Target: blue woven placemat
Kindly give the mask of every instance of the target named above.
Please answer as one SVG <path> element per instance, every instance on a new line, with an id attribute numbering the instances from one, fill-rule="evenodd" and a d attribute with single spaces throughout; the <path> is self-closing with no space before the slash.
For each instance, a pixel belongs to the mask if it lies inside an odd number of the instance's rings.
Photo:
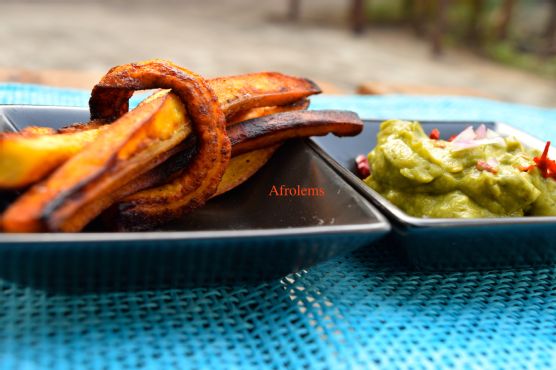
<path id="1" fill-rule="evenodd" d="M 47 292 L 0 279 L 0 367 L 7 369 L 125 369 L 148 368 L 173 369 L 196 368 L 358 368 L 365 367 L 410 369 L 459 368 L 469 369 L 552 368 L 556 367 L 556 267 L 483 272 L 425 273 L 405 271 L 394 257 L 380 249 L 369 247 L 347 256 L 331 260 L 309 270 L 283 279 L 259 284 L 180 289 L 146 289 L 122 292 L 67 294 Z M 473 98 L 391 97 L 321 97 L 314 98 L 313 107 L 352 109 L 367 118 L 466 119 L 501 120 L 544 138 L 556 139 L 556 110 L 514 105 Z M 87 104 L 88 92 L 12 84 L 0 86 L 0 103 L 48 104 L 81 106 Z"/>

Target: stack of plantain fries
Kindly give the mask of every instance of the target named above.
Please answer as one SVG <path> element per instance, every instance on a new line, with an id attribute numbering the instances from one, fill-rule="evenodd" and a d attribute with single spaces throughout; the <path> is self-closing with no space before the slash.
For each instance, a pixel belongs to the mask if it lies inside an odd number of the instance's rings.
<path id="1" fill-rule="evenodd" d="M 331 132 L 339 136 L 356 135 L 362 130 L 362 123 L 355 113 L 340 111 L 307 111 L 309 96 L 321 92 L 317 85 L 306 79 L 266 72 L 219 78 L 207 80 L 168 61 L 152 60 L 112 68 L 93 89 L 89 103 L 91 116 L 90 123 L 77 123 L 57 131 L 43 127 L 29 127 L 18 133 L 0 133 L 0 190 L 25 190 L 1 216 L 1 226 L 4 232 L 78 232 L 100 214 L 109 215 L 111 224 L 118 230 L 144 230 L 154 228 L 201 206 L 209 199 L 232 189 L 245 181 L 266 163 L 283 141 L 292 138 L 327 134 Z M 135 90 L 160 89 L 129 112 L 128 101 Z"/>

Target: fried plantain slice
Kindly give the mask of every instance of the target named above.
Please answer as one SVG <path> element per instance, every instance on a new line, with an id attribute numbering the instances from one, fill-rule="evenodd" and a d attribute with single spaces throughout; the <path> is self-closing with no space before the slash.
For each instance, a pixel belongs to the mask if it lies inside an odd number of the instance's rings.
<path id="1" fill-rule="evenodd" d="M 227 117 L 231 117 L 237 113 L 258 107 L 286 105 L 321 92 L 320 88 L 312 81 L 308 79 L 290 76 L 275 72 L 259 72 L 256 73 L 216 78 L 211 80 L 210 84 L 218 97 L 219 103 L 223 110 L 227 112 Z"/>
<path id="2" fill-rule="evenodd" d="M 69 158 L 80 151 L 88 144 L 96 140 L 103 130 L 108 127 L 105 121 L 94 120 L 86 123 L 77 123 L 57 131 L 49 127 L 30 126 L 17 133 L 0 133 L 0 189 L 19 189 L 41 180 Z M 167 93 L 167 92 L 157 92 L 145 99 L 142 103 L 145 104 Z"/>
<path id="3" fill-rule="evenodd" d="M 284 105 L 263 107 L 253 108 L 243 112 L 241 112 L 228 119 L 227 125 L 230 126 L 246 120 L 252 119 L 273 114 L 285 112 L 301 110 L 306 110 L 309 106 L 311 102 L 307 99 L 303 99 L 298 101 L 291 104 Z"/>
<path id="4" fill-rule="evenodd" d="M 284 121 L 284 116 L 273 115 L 267 117 L 263 116 L 250 120 L 248 124 L 253 127 L 249 130 L 237 130 L 231 127 L 227 128 L 228 137 L 233 144 L 232 149 L 232 158 L 228 167 L 232 166 L 231 162 L 236 157 L 241 155 L 246 152 L 247 148 L 240 149 L 244 142 L 248 142 L 251 150 L 246 153 L 256 152 L 263 154 L 263 149 L 278 147 L 283 141 L 281 131 L 291 130 L 292 126 L 284 125 L 280 125 L 276 122 Z M 188 161 L 186 158 L 192 157 L 194 150 L 194 137 L 190 137 L 186 142 L 181 144 L 175 148 L 175 153 L 166 161 L 156 168 L 145 174 L 141 177 L 152 179 L 148 180 L 143 179 L 140 181 L 148 181 L 151 186 L 158 184 L 168 179 L 168 174 L 172 173 L 176 176 L 187 167 Z M 336 121 L 330 122 L 332 118 L 329 111 L 314 111 L 312 114 L 313 120 L 317 122 L 329 120 L 328 121 L 326 130 L 322 125 L 318 128 L 320 134 L 324 134 L 336 131 L 341 135 L 346 136 L 355 136 L 362 128 L 362 122 L 356 118 L 357 116 L 348 112 L 334 111 L 340 113 L 335 117 Z M 288 132 L 287 138 L 303 137 L 312 136 L 311 131 L 302 131 Z M 279 138 L 272 140 L 257 140 L 261 137 L 268 135 L 269 130 Z M 353 127 L 340 131 L 332 126 L 349 125 Z M 299 116 L 291 117 L 294 125 Z M 268 143 L 269 141 L 274 142 L 269 147 Z M 219 185 L 219 190 L 224 188 Z M 221 182 L 224 181 L 225 174 Z M 235 149 L 239 146 L 240 150 Z M 322 115 L 322 119 L 318 117 Z M 349 113 L 345 115 L 342 113 Z"/>
<path id="5" fill-rule="evenodd" d="M 318 135 L 324 135 L 331 132 L 339 136 L 352 136 L 358 134 L 363 129 L 363 123 L 355 113 L 340 111 L 295 111 L 265 116 L 246 121 L 227 128 L 228 135 L 232 144 L 232 157 L 237 157 L 244 153 L 271 147 L 291 138 Z M 144 199 L 146 198 L 148 203 L 151 198 L 155 199 L 166 191 L 172 191 L 172 188 L 164 187 L 156 187 L 135 193 L 123 199 L 113 207 L 114 223 L 119 230 L 140 230 L 149 229 L 156 225 L 149 224 L 149 220 L 156 219 L 159 213 L 172 212 L 172 203 L 167 203 L 165 207 L 155 208 L 145 205 Z M 172 164 L 173 157 L 163 164 L 178 171 L 180 166 Z M 263 163 L 253 172 L 246 171 L 245 180 L 265 164 Z M 230 173 L 230 184 L 233 177 Z M 222 189 L 227 185 L 223 184 Z M 237 182 L 236 186 L 242 182 Z"/>
<path id="6" fill-rule="evenodd" d="M 3 227 L 5 231 L 12 232 L 65 231 L 78 231 L 103 210 L 118 199 L 112 196 L 116 190 L 133 178 L 145 173 L 168 158 L 176 146 L 182 142 L 191 132 L 184 106 L 175 95 L 164 95 L 126 114 L 107 127 L 96 140 L 57 169 L 47 180 L 32 187 L 13 203 L 3 215 Z"/>
<path id="7" fill-rule="evenodd" d="M 183 174 L 192 158 L 196 153 L 196 147 L 195 145 L 196 139 L 194 135 L 189 135 L 185 141 L 179 144 L 160 158 L 159 164 L 155 167 L 128 182 L 119 188 L 110 193 L 96 199 L 103 204 L 107 205 L 106 210 L 103 212 L 102 217 L 107 225 L 113 229 L 117 228 L 115 223 L 117 215 L 114 204 L 129 195 L 148 188 L 161 185 Z"/>
<path id="8" fill-rule="evenodd" d="M 233 158 L 229 161 L 228 166 L 216 191 L 211 198 L 216 197 L 231 190 L 245 182 L 267 163 L 277 149 L 279 148 L 280 144 L 252 151 Z M 116 197 L 122 198 L 126 195 L 132 194 L 139 190 L 162 183 L 173 170 L 177 173 L 187 168 L 187 156 L 192 156 L 194 152 L 193 147 L 187 147 L 184 151 L 185 154 L 181 153 L 174 155 L 157 167 L 144 174 L 123 187 L 117 192 Z M 121 206 L 126 207 L 126 204 L 116 203 L 108 209 L 102 217 L 110 227 L 114 228 L 120 231 L 138 231 L 145 230 L 150 228 L 137 220 L 136 217 L 121 213 Z"/>
<path id="9" fill-rule="evenodd" d="M 352 112 L 342 111 L 322 110 L 324 111 L 299 111 L 280 113 L 241 122 L 228 128 L 228 134 L 232 143 L 232 155 L 234 156 L 260 148 L 270 146 L 295 137 L 321 136 L 330 133 L 340 136 L 355 136 L 363 130 L 363 124 L 358 115 Z"/>
<path id="10" fill-rule="evenodd" d="M 0 133 L 0 189 L 16 189 L 24 187 L 42 179 L 69 158 L 79 152 L 88 144 L 97 139 L 103 129 L 109 126 L 104 126 L 94 130 L 78 131 L 58 134 L 39 128 L 30 128 L 20 133 Z"/>
<path id="11" fill-rule="evenodd" d="M 144 62 L 119 66 L 111 69 L 93 89 L 89 103 L 92 119 L 113 119 L 125 114 L 128 108 L 128 101 L 134 90 L 160 88 L 169 88 L 180 97 L 187 109 L 197 138 L 197 153 L 182 176 L 141 198 L 141 206 L 149 211 L 137 215 L 142 221 L 152 227 L 165 222 L 203 204 L 215 192 L 227 166 L 231 153 L 231 145 L 226 132 L 226 119 L 215 94 L 202 78 L 168 61 L 152 60 Z"/>
<path id="12" fill-rule="evenodd" d="M 137 178 L 131 181 L 119 190 L 121 194 L 132 194 L 140 190 L 160 185 L 178 176 L 187 166 L 190 159 L 195 153 L 195 137 L 192 136 L 175 148 L 169 159 L 153 169 Z M 220 195 L 240 185 L 255 173 L 269 160 L 280 144 L 265 148 L 252 151 L 231 159 L 216 192 L 213 197 Z M 242 116 L 251 118 L 252 119 L 271 114 L 276 111 L 283 112 L 290 110 L 296 110 L 308 108 L 309 101 L 305 99 L 298 102 L 284 106 L 264 107 L 252 109 Z M 259 123 L 254 119 L 253 124 Z"/>
<path id="13" fill-rule="evenodd" d="M 269 147 L 256 150 L 242 154 L 231 159 L 217 190 L 213 196 L 215 197 L 233 189 L 247 180 L 257 172 L 261 168 L 265 165 L 279 147 L 280 143 Z"/>

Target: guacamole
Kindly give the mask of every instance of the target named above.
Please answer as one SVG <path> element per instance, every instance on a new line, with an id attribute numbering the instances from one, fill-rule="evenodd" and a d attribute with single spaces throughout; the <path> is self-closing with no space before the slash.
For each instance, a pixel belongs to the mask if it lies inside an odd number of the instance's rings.
<path id="1" fill-rule="evenodd" d="M 475 131 L 470 127 L 450 141 L 436 139 L 438 134 L 427 136 L 418 122 L 391 120 L 382 123 L 377 138 L 377 145 L 368 155 L 371 175 L 364 180 L 368 185 L 411 216 L 439 218 L 466 218 L 556 215 L 556 181 L 546 176 L 535 164 L 534 158 L 541 152 L 528 150 L 514 137 L 503 138 L 482 126 Z"/>

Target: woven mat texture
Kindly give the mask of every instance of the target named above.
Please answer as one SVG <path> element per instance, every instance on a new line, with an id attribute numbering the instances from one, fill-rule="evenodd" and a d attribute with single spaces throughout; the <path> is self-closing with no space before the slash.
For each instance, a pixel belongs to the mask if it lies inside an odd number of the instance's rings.
<path id="1" fill-rule="evenodd" d="M 404 270 L 394 256 L 372 246 L 283 279 L 263 283 L 207 287 L 142 289 L 127 292 L 115 291 L 68 294 L 48 292 L 0 279 L 0 369 L 127 369 L 300 368 L 323 369 L 376 368 L 421 369 L 556 368 L 556 267 L 508 270 L 437 273 L 412 272 Z M 503 121 L 543 138 L 556 140 L 556 110 L 527 107 L 474 98 L 389 96 L 383 97 L 321 96 L 314 99 L 313 109 L 338 108 L 355 110 L 365 118 L 459 119 Z M 87 106 L 88 92 L 28 85 L 0 84 L 0 104 L 29 104 Z"/>

